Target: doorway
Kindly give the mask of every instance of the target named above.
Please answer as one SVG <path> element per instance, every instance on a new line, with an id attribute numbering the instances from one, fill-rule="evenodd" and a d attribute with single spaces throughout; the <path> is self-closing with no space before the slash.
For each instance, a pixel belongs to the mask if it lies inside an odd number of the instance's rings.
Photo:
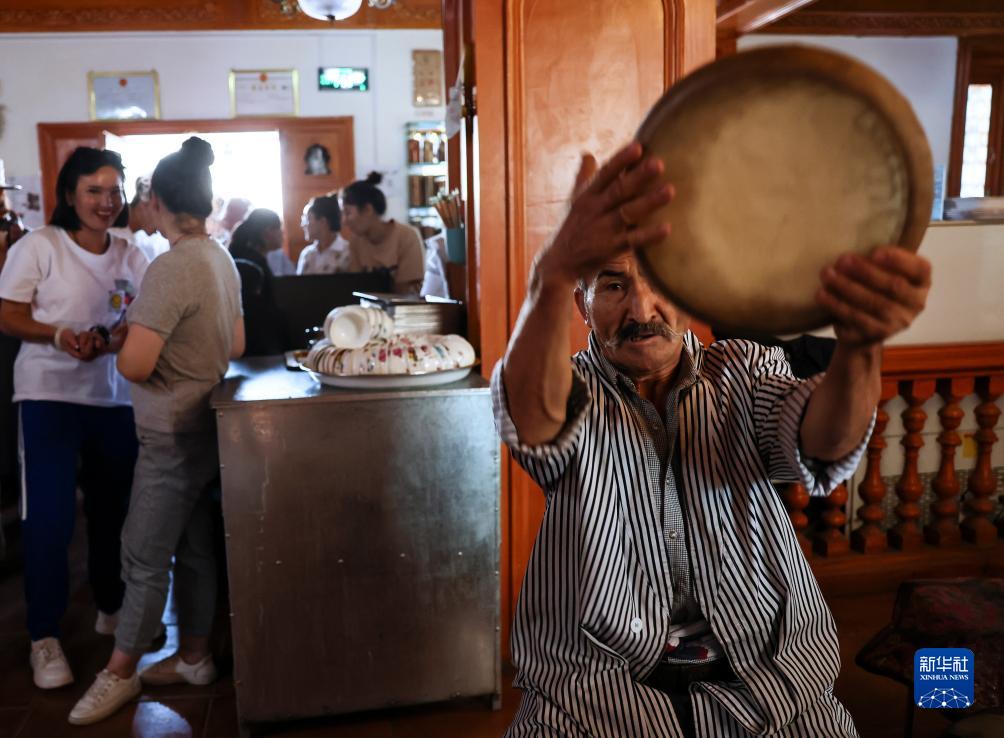
<path id="1" fill-rule="evenodd" d="M 251 202 L 253 208 L 266 208 L 283 215 L 281 152 L 279 132 L 275 130 L 264 131 L 165 133 L 122 135 L 105 133 L 105 147 L 120 153 L 127 173 L 126 190 L 127 200 L 134 197 L 136 178 L 150 176 L 160 159 L 177 150 L 190 135 L 196 135 L 206 140 L 213 148 L 216 159 L 210 168 L 215 198 L 224 203 L 233 198 L 245 198 Z"/>
<path id="2" fill-rule="evenodd" d="M 355 174 L 353 119 L 348 117 L 284 118 L 283 117 L 192 120 L 152 120 L 38 124 L 44 212 L 49 213 L 54 203 L 55 183 L 60 166 L 77 146 L 117 149 L 123 156 L 127 171 L 127 196 L 133 196 L 136 176 L 148 175 L 162 156 L 178 149 L 186 138 L 196 133 L 212 144 L 217 158 L 213 168 L 215 195 L 225 199 L 231 196 L 247 197 L 257 207 L 266 207 L 280 213 L 286 230 L 288 254 L 293 263 L 306 243 L 299 225 L 302 207 L 311 197 L 344 187 L 353 181 Z M 330 155 L 327 172 L 322 175 L 307 174 L 304 164 L 304 153 L 314 144 L 323 145 Z"/>

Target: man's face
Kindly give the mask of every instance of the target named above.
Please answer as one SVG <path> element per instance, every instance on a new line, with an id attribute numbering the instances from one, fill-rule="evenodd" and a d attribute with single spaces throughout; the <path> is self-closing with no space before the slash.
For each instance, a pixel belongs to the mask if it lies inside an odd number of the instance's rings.
<path id="1" fill-rule="evenodd" d="M 682 349 L 682 334 L 689 328 L 690 317 L 652 288 L 640 271 L 635 255 L 628 254 L 606 263 L 587 284 L 585 290 L 576 290 L 576 301 L 582 315 L 599 340 L 603 353 L 610 362 L 633 380 L 649 378 L 674 369 Z"/>

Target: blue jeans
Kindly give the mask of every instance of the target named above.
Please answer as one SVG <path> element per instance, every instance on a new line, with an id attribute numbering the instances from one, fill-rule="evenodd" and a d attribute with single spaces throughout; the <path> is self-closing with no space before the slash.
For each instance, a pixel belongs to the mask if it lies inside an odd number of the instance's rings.
<path id="1" fill-rule="evenodd" d="M 88 578 L 98 610 L 111 614 L 119 610 L 125 589 L 120 573 L 120 535 L 128 504 L 138 449 L 132 407 L 99 407 L 52 401 L 24 401 L 20 403 L 21 460 L 23 485 L 22 534 L 27 623 L 32 640 L 60 636 L 60 622 L 67 608 L 69 584 L 68 549 L 74 531 L 77 486 L 83 491 L 88 541 Z"/>

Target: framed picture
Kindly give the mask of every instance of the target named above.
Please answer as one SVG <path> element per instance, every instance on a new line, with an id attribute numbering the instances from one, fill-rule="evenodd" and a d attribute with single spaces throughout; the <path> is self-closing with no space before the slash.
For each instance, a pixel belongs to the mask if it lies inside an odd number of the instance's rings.
<path id="1" fill-rule="evenodd" d="M 413 68 L 413 99 L 412 103 L 414 107 L 432 107 L 444 105 L 443 90 L 443 65 L 442 52 L 435 50 L 413 50 L 412 54 Z"/>
<path id="2" fill-rule="evenodd" d="M 88 72 L 88 93 L 90 119 L 95 120 L 116 120 L 155 119 L 160 118 L 159 79 L 156 71 L 134 72 L 92 72 Z"/>
<path id="3" fill-rule="evenodd" d="M 294 69 L 268 69 L 264 70 L 231 70 L 229 77 L 229 85 L 232 117 L 297 116 L 299 111 L 299 90 L 298 71 Z"/>

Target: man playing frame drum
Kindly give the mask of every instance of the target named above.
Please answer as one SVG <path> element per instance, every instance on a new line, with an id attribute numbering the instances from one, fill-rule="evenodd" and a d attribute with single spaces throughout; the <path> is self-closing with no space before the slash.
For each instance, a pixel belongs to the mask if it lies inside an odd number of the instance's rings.
<path id="1" fill-rule="evenodd" d="M 833 320 L 838 345 L 826 375 L 796 380 L 779 349 L 735 339 L 703 346 L 689 329 L 690 317 L 648 282 L 636 251 L 659 246 L 672 226 L 645 219 L 673 201 L 674 188 L 663 180 L 665 165 L 635 142 L 620 151 L 599 171 L 591 155 L 583 158 L 569 212 L 552 241 L 539 252 L 530 275 L 528 292 L 505 357 L 494 370 L 492 386 L 497 426 L 514 457 L 543 489 L 548 503 L 515 613 L 511 651 L 524 697 L 507 736 L 598 736 L 614 738 L 714 737 L 782 734 L 810 738 L 857 736 L 852 718 L 831 692 L 840 666 L 835 625 L 795 538 L 787 513 L 769 480 L 799 481 L 814 495 L 825 495 L 855 470 L 868 440 L 879 395 L 882 342 L 910 325 L 923 308 L 930 285 L 929 261 L 895 245 L 842 255 L 820 272 L 815 301 Z M 591 330 L 587 349 L 568 359 L 570 309 L 573 302 Z"/>

